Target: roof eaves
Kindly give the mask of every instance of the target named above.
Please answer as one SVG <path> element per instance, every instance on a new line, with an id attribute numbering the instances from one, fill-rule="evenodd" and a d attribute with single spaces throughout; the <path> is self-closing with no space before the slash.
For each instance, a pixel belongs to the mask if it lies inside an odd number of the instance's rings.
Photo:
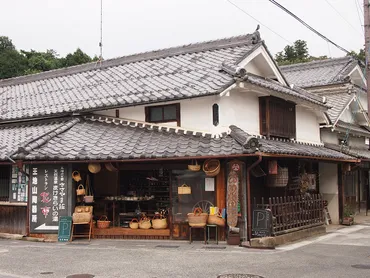
<path id="1" fill-rule="evenodd" d="M 243 81 L 268 89 L 279 93 L 283 93 L 292 97 L 306 101 L 312 104 L 318 105 L 327 109 L 331 108 L 330 107 L 330 106 L 324 103 L 322 97 L 318 96 L 315 95 L 302 89 L 301 88 L 297 89 L 299 87 L 294 88 L 288 87 L 281 84 L 273 80 L 248 73 L 242 80 Z M 259 79 L 270 83 L 270 85 L 266 85 L 266 84 L 260 82 L 256 82 L 253 78 Z M 293 94 L 286 93 L 289 91 L 293 92 L 291 93 Z M 276 87 L 278 88 L 273 88 Z"/>
<path id="2" fill-rule="evenodd" d="M 51 130 L 48 132 L 40 136 L 29 141 L 22 146 L 19 147 L 17 152 L 14 153 L 8 156 L 12 157 L 22 157 L 26 154 L 35 149 L 43 145 L 49 141 L 53 138 L 66 131 L 72 127 L 79 122 L 80 122 L 80 118 L 74 118 L 69 121 L 56 128 Z"/>

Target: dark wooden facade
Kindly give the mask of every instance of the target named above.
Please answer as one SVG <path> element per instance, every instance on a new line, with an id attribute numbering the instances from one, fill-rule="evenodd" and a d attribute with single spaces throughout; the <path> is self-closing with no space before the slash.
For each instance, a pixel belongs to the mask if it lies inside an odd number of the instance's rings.
<path id="1" fill-rule="evenodd" d="M 8 205 L 0 205 L 0 232 L 5 233 L 18 234 L 27 235 L 27 206 L 25 206 L 6 204 Z"/>

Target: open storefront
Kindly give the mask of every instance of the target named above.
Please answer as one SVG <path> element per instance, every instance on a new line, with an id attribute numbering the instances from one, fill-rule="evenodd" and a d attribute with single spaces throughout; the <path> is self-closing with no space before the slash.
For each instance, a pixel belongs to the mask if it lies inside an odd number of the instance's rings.
<path id="1" fill-rule="evenodd" d="M 29 211 L 30 223 L 30 234 L 37 234 L 56 233 L 58 229 L 58 217 L 87 213 L 91 213 L 92 219 L 92 238 L 156 239 L 189 239 L 189 227 L 187 215 L 197 208 L 208 214 L 217 207 L 217 211 L 225 217 L 226 189 L 223 161 L 213 159 L 219 164 L 218 171 L 207 175 L 200 166 L 189 168 L 190 161 L 183 161 L 172 163 L 119 163 L 113 162 L 37 165 L 30 165 L 30 207 Z M 225 241 L 225 228 L 218 226 L 217 231 L 217 238 Z M 195 228 L 192 234 L 194 239 L 203 239 L 203 231 Z M 83 232 L 90 227 L 82 225 L 76 228 L 75 235 Z M 216 240 L 216 232 L 214 228 L 207 236 Z M 148 219 L 150 225 L 140 225 Z M 199 160 L 199 165 L 205 162 Z"/>

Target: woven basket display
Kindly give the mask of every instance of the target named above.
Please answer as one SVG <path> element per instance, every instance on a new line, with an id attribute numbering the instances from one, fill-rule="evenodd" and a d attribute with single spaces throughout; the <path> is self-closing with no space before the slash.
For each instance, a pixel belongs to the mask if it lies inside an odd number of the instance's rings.
<path id="1" fill-rule="evenodd" d="M 178 187 L 178 194 L 180 195 L 191 194 L 191 187 L 185 184 L 181 185 L 183 186 Z"/>
<path id="2" fill-rule="evenodd" d="M 193 213 L 189 213 L 187 214 L 188 222 L 189 226 L 194 227 L 202 227 L 206 226 L 208 217 L 208 213 L 203 213 L 201 208 L 195 208 Z"/>
<path id="3" fill-rule="evenodd" d="M 153 217 L 152 222 L 152 227 L 155 229 L 166 229 L 167 227 L 167 219 L 162 217 L 163 216 L 157 215 Z"/>
<path id="4" fill-rule="evenodd" d="M 73 223 L 81 224 L 82 223 L 89 223 L 91 220 L 92 214 L 89 212 L 74 212 L 72 216 Z"/>
<path id="5" fill-rule="evenodd" d="M 139 224 L 137 219 L 135 218 L 134 218 L 130 221 L 129 226 L 131 229 L 137 229 L 139 228 Z"/>
<path id="6" fill-rule="evenodd" d="M 225 219 L 219 214 L 215 215 L 209 215 L 208 218 L 207 223 L 211 225 L 215 225 L 223 227 L 225 226 Z"/>
<path id="7" fill-rule="evenodd" d="M 267 183 L 269 187 L 283 187 L 287 186 L 289 178 L 289 173 L 288 168 L 279 167 L 278 165 L 278 173 L 275 175 L 268 175 L 268 183 Z"/>
<path id="8" fill-rule="evenodd" d="M 192 160 L 192 164 L 188 165 L 188 170 L 193 171 L 199 171 L 201 168 L 201 164 L 200 166 L 197 162 L 197 160 L 195 160 L 195 165 Z"/>
<path id="9" fill-rule="evenodd" d="M 76 181 L 77 182 L 81 181 L 82 178 L 81 177 L 80 173 L 78 171 L 74 171 L 72 174 L 72 179 Z"/>
<path id="10" fill-rule="evenodd" d="M 150 229 L 151 227 L 151 223 L 149 218 L 141 218 L 139 222 L 139 228 L 142 229 Z"/>
<path id="11" fill-rule="evenodd" d="M 80 196 L 85 195 L 86 192 L 84 186 L 81 184 L 80 184 L 77 189 L 76 192 L 77 195 Z"/>
<path id="12" fill-rule="evenodd" d="M 101 168 L 101 165 L 98 163 L 89 163 L 88 165 L 88 169 L 91 173 L 95 174 L 99 172 L 100 172 Z"/>
<path id="13" fill-rule="evenodd" d="M 205 161 L 203 165 L 203 170 L 207 176 L 212 177 L 217 176 L 220 171 L 220 161 L 216 159 L 209 159 Z"/>
<path id="14" fill-rule="evenodd" d="M 108 216 L 102 215 L 98 221 L 97 219 L 97 228 L 104 229 L 108 228 L 109 226 L 111 221 L 109 221 L 107 217 Z"/>

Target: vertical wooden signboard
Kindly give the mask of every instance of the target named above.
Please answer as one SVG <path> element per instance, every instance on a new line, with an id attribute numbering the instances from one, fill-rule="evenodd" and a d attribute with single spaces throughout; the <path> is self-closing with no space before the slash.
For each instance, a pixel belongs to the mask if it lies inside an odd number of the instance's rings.
<path id="1" fill-rule="evenodd" d="M 30 179 L 31 195 L 29 199 L 30 223 L 30 233 L 56 233 L 58 230 L 59 217 L 71 215 L 71 202 L 72 190 L 70 169 L 67 164 L 54 164 L 50 165 L 30 165 Z"/>

